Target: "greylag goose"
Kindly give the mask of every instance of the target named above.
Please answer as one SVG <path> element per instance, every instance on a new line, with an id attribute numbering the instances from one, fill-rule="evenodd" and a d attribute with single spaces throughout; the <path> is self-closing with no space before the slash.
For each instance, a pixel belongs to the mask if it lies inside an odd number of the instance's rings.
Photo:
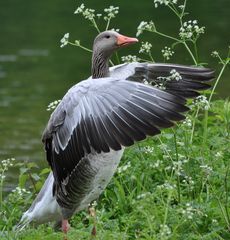
<path id="1" fill-rule="evenodd" d="M 128 63 L 109 68 L 109 59 L 114 52 L 120 48 L 138 42 L 137 38 L 130 38 L 113 31 L 106 31 L 99 34 L 94 40 L 92 62 L 92 77 L 75 85 L 68 91 L 52 114 L 44 131 L 42 139 L 45 147 L 48 162 L 52 170 L 44 185 L 29 209 L 24 214 L 21 220 L 22 226 L 32 221 L 39 223 L 55 221 L 61 225 L 64 232 L 68 230 L 68 220 L 74 214 L 88 207 L 91 202 L 98 198 L 109 182 L 117 168 L 125 148 L 132 145 L 136 142 L 160 133 L 160 129 L 172 127 L 175 121 L 184 119 L 183 112 L 187 111 L 186 98 L 198 96 L 198 90 L 203 90 L 209 88 L 207 82 L 213 79 L 213 71 L 209 69 L 172 64 L 150 63 Z M 143 84 L 143 80 L 158 83 L 160 78 L 167 79 L 172 70 L 177 73 L 177 78 L 165 82 L 163 90 L 149 85 Z"/>

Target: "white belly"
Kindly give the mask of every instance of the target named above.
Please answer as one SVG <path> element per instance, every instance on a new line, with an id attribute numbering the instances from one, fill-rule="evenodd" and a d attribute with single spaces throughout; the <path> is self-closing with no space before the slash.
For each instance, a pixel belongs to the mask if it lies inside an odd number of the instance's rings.
<path id="1" fill-rule="evenodd" d="M 114 151 L 112 150 L 108 153 L 93 154 L 88 156 L 89 161 L 90 159 L 90 164 L 97 172 L 91 184 L 90 190 L 88 193 L 81 202 L 79 207 L 76 209 L 76 213 L 77 212 L 84 209 L 88 207 L 88 206 L 93 200 L 97 199 L 104 189 L 105 189 L 115 172 L 122 156 L 124 149 L 123 149 L 119 151 Z"/>

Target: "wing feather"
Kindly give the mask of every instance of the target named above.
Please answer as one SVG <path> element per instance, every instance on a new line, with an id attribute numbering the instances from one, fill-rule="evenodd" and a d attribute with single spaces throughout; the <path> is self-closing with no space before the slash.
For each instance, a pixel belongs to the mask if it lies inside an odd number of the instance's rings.
<path id="1" fill-rule="evenodd" d="M 110 78 L 87 80 L 76 85 L 70 89 L 51 116 L 43 135 L 47 153 L 47 159 L 51 166 L 54 173 L 55 182 L 58 188 L 65 195 L 76 190 L 74 186 L 69 183 L 69 179 L 72 174 L 88 174 L 77 168 L 85 166 L 82 162 L 87 154 L 94 153 L 109 152 L 110 149 L 119 150 L 124 146 L 130 146 L 136 141 L 142 140 L 148 136 L 152 136 L 160 133 L 160 128 L 167 128 L 174 125 L 174 121 L 178 121 L 184 119 L 182 113 L 188 110 L 185 105 L 188 92 L 193 96 L 198 93 L 196 91 L 207 87 L 197 80 L 206 81 L 213 75 L 207 70 L 198 70 L 176 66 L 177 70 L 180 70 L 185 77 L 181 83 L 177 82 L 175 85 L 171 82 L 165 91 L 141 83 L 120 79 Z M 171 69 L 171 66 L 165 65 L 150 65 L 144 64 L 137 68 L 133 76 L 143 74 L 155 77 L 156 73 L 164 74 Z M 195 75 L 195 83 L 190 77 Z M 205 75 L 201 78 L 201 71 Z M 185 91 L 184 95 L 179 91 Z"/>

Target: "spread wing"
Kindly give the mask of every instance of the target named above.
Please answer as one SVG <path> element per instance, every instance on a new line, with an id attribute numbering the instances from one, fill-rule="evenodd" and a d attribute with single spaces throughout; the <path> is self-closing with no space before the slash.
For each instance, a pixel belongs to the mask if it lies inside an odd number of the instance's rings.
<path id="1" fill-rule="evenodd" d="M 204 90 L 209 88 L 210 86 L 208 82 L 214 79 L 214 72 L 212 69 L 199 67 L 186 66 L 178 64 L 152 63 L 154 64 L 144 63 L 135 62 L 133 63 L 123 64 L 110 68 L 111 77 L 123 78 L 134 81 L 141 82 L 146 81 L 154 86 L 155 85 L 159 86 L 163 88 L 168 92 L 172 93 L 179 96 L 188 97 L 195 97 L 200 94 L 195 90 Z"/>
<path id="2" fill-rule="evenodd" d="M 92 152 L 107 152 L 111 149 L 118 150 L 123 146 L 130 146 L 136 141 L 142 140 L 148 136 L 152 136 L 159 133 L 161 128 L 167 128 L 173 126 L 173 121 L 178 121 L 185 118 L 181 113 L 189 110 L 185 105 L 185 98 L 167 92 L 151 86 L 136 82 L 111 78 L 102 78 L 100 79 L 87 80 L 80 83 L 71 88 L 53 113 L 44 132 L 43 137 L 47 154 L 47 159 L 50 164 L 53 171 L 56 184 L 62 188 L 63 184 L 68 180 L 68 177 L 83 157 Z"/>

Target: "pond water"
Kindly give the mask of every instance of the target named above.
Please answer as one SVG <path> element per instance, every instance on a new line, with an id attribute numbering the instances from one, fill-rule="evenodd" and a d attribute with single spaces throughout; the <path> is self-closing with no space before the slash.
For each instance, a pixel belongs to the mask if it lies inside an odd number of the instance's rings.
<path id="1" fill-rule="evenodd" d="M 71 39 L 80 39 L 85 46 L 91 47 L 93 39 L 96 34 L 95 30 L 82 18 L 73 14 L 78 5 L 75 1 L 65 2 L 60 0 L 40 1 L 34 1 L 26 0 L 20 3 L 15 0 L 9 0 L 0 2 L 0 114 L 0 160 L 13 157 L 18 161 L 35 161 L 41 166 L 46 166 L 45 156 L 41 142 L 41 135 L 50 114 L 46 109 L 47 105 L 53 100 L 61 98 L 67 90 L 74 84 L 90 75 L 90 54 L 73 47 L 59 48 L 59 42 L 65 32 L 70 32 Z M 199 44 L 202 61 L 211 63 L 211 67 L 217 68 L 215 62 L 209 55 L 214 50 L 218 50 L 221 54 L 226 54 L 229 44 L 230 14 L 229 16 L 230 0 L 224 0 L 213 1 L 207 0 L 190 0 L 188 6 L 192 13 L 190 19 L 198 19 L 200 23 L 206 27 L 206 32 Z M 121 33 L 131 36 L 135 35 L 137 27 L 142 20 L 153 20 L 158 28 L 165 32 L 176 33 L 176 22 L 166 9 L 161 7 L 156 10 L 153 6 L 153 1 L 147 0 L 143 1 L 133 0 L 131 5 L 128 1 L 117 0 L 113 1 L 113 5 L 120 6 L 120 12 L 112 27 L 119 28 Z M 155 59 L 162 61 L 160 50 L 171 43 L 152 34 L 147 34 L 140 38 L 152 42 Z M 218 89 L 218 97 L 228 97 L 230 90 L 229 78 L 230 72 L 228 68 Z M 84 1 L 86 6 L 96 9 L 100 12 L 111 4 L 106 1 L 91 1 Z M 189 57 L 179 48 L 172 61 L 191 64 Z M 8 175 L 6 188 L 11 188 L 17 180 L 18 170 L 14 169 Z M 139 46 L 133 46 L 118 53 L 121 55 L 134 54 Z"/>

